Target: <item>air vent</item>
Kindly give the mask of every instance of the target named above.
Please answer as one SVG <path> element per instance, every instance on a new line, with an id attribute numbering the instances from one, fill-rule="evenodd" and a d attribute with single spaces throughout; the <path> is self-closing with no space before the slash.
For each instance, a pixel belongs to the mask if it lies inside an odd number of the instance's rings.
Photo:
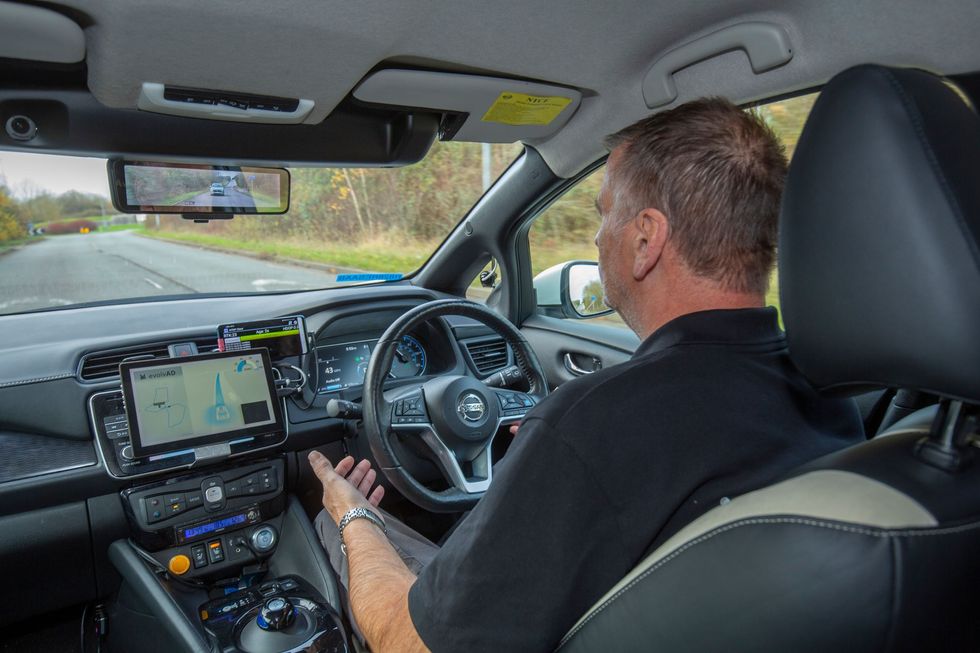
<path id="1" fill-rule="evenodd" d="M 200 353 L 209 353 L 217 350 L 217 343 L 216 338 L 201 337 L 160 343 L 153 343 L 86 354 L 81 360 L 79 376 L 84 381 L 100 381 L 118 378 L 118 367 L 123 360 L 132 357 L 168 358 L 168 345 L 178 343 L 192 341 L 196 343 Z"/>
<path id="2" fill-rule="evenodd" d="M 481 375 L 486 375 L 504 368 L 508 365 L 510 357 L 508 348 L 506 343 L 501 337 L 466 341 L 465 346 L 475 370 Z"/>

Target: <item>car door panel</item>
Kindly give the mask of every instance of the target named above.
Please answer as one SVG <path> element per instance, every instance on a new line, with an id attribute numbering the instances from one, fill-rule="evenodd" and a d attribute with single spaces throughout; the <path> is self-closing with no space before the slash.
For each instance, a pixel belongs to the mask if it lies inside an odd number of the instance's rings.
<path id="1" fill-rule="evenodd" d="M 626 329 L 582 321 L 558 319 L 534 314 L 523 323 L 521 330 L 534 349 L 552 388 L 579 376 L 620 363 L 628 359 L 639 344 L 637 336 Z"/>

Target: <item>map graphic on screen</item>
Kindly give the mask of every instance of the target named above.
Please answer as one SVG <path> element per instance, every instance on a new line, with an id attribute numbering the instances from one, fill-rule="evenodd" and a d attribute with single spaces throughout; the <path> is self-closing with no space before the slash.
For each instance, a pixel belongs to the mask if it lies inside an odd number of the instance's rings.
<path id="1" fill-rule="evenodd" d="M 275 423 L 275 417 L 261 354 L 245 354 L 206 360 L 178 362 L 128 370 L 133 394 L 135 414 L 142 446 L 149 447 Z"/>

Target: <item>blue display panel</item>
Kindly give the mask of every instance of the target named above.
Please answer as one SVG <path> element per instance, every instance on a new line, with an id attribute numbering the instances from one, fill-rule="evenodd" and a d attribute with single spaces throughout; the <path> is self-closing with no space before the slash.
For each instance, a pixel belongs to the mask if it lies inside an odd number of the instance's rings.
<path id="1" fill-rule="evenodd" d="M 246 518 L 245 514 L 240 514 L 213 522 L 183 529 L 183 539 L 189 539 L 220 530 L 245 522 Z"/>

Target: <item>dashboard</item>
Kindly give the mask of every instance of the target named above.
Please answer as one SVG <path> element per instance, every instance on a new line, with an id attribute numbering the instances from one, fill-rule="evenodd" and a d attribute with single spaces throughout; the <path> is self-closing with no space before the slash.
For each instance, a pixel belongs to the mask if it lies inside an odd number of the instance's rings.
<path id="1" fill-rule="evenodd" d="M 287 492 L 305 486 L 301 475 L 309 472 L 298 455 L 314 447 L 342 453 L 352 441 L 351 421 L 328 417 L 325 406 L 332 397 L 360 402 L 364 370 L 379 337 L 405 311 L 442 295 L 402 283 L 282 294 L 188 298 L 105 305 L 0 317 L 0 361 L 0 526 L 9 536 L 0 548 L 0 565 L 12 570 L 12 588 L 35 582 L 54 589 L 33 610 L 41 611 L 85 600 L 116 581 L 107 553 L 112 542 L 133 537 L 165 566 L 178 552 L 193 561 L 187 576 L 218 572 L 246 560 L 250 554 L 237 543 L 243 533 L 257 538 L 282 529 Z M 262 427 L 252 434 L 223 436 L 137 455 L 132 446 L 131 418 L 120 385 L 119 365 L 126 359 L 167 368 L 173 355 L 226 351 L 235 365 L 272 332 L 306 331 L 301 348 L 285 346 L 269 363 L 279 377 L 274 399 L 283 419 L 255 407 L 262 397 L 233 402 L 221 371 L 214 371 L 201 400 L 185 402 L 154 385 L 141 389 L 142 400 L 149 419 L 180 420 L 180 403 L 190 410 L 213 409 L 221 403 L 213 377 L 221 376 L 221 393 L 228 411 L 250 411 L 249 424 Z M 387 384 L 393 387 L 444 374 L 488 375 L 486 362 L 477 365 L 470 353 L 476 347 L 496 349 L 490 367 L 510 364 L 504 341 L 471 319 L 450 317 L 415 328 L 400 344 Z M 22 566 L 22 555 L 28 546 L 39 565 Z M 36 524 L 58 524 L 56 529 L 38 530 Z M 281 320 L 300 317 L 290 329 Z M 15 598 L 0 590 L 5 605 Z M 203 435 L 221 435 L 220 428 Z M 199 428 L 186 433 L 201 436 Z"/>
<path id="2" fill-rule="evenodd" d="M 342 420 L 329 418 L 324 409 L 330 398 L 360 401 L 364 371 L 379 337 L 406 310 L 443 295 L 401 284 L 262 296 L 204 298 L 127 304 L 3 317 L 6 338 L 0 349 L 5 364 L 0 373 L 0 454 L 0 485 L 23 481 L 27 504 L 44 503 L 43 495 L 27 490 L 65 477 L 99 486 L 95 491 L 106 491 L 107 485 L 95 478 L 114 480 L 131 477 L 124 428 L 125 410 L 119 388 L 118 364 L 124 359 L 168 356 L 167 345 L 194 343 L 199 353 L 219 350 L 219 327 L 228 350 L 240 326 L 284 316 L 301 318 L 296 326 L 306 331 L 307 354 L 286 348 L 285 355 L 272 361 L 278 373 L 303 389 L 281 397 L 283 432 L 260 443 L 268 451 L 299 451 L 348 436 Z M 470 374 L 481 378 L 510 361 L 504 341 L 493 342 L 504 354 L 489 367 L 473 362 L 470 346 L 495 340 L 489 329 L 469 319 L 452 317 L 416 328 L 400 342 L 390 373 L 389 384 L 416 381 L 442 374 Z M 153 473 L 194 464 L 195 460 L 178 451 L 138 472 Z M 262 342 L 261 333 L 238 331 L 239 341 Z M 235 442 L 232 453 L 247 456 L 252 451 Z"/>

